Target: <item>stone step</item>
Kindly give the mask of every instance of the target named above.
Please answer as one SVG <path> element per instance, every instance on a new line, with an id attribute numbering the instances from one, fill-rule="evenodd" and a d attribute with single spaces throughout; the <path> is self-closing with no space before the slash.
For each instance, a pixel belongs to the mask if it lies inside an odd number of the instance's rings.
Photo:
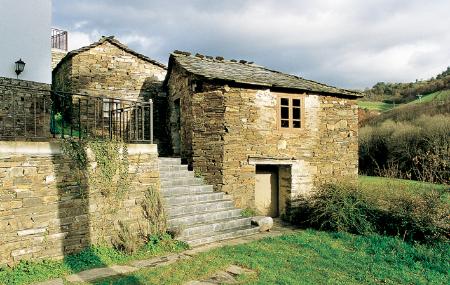
<path id="1" fill-rule="evenodd" d="M 205 223 L 217 221 L 239 217 L 241 217 L 241 209 L 232 208 L 230 209 L 217 210 L 194 213 L 186 215 L 175 216 L 168 219 L 169 227 L 172 227 L 188 225 L 201 223 Z"/>
<path id="2" fill-rule="evenodd" d="M 160 178 L 161 188 L 169 188 L 179 186 L 185 186 L 202 185 L 204 184 L 202 178 L 190 177 L 180 177 L 176 178 Z"/>
<path id="3" fill-rule="evenodd" d="M 208 202 L 204 202 L 200 203 L 196 202 L 190 204 L 178 205 L 171 207 L 166 207 L 166 212 L 169 218 L 179 215 L 185 215 L 190 214 L 207 211 L 218 210 L 226 209 L 234 207 L 233 201 L 228 199 L 219 200 Z"/>
<path id="4" fill-rule="evenodd" d="M 160 178 L 178 178 L 185 177 L 183 178 L 190 177 L 195 177 L 195 175 L 193 171 L 184 170 L 172 171 L 161 171 L 160 169 Z"/>
<path id="5" fill-rule="evenodd" d="M 232 218 L 213 221 L 211 222 L 194 224 L 190 225 L 185 225 L 185 228 L 181 226 L 181 238 L 189 238 L 190 236 L 204 234 L 208 234 L 208 233 L 212 235 L 213 232 L 221 231 L 239 227 L 250 226 L 251 218 L 236 217 Z"/>
<path id="6" fill-rule="evenodd" d="M 254 234 L 258 233 L 259 229 L 258 227 L 248 226 L 239 227 L 215 232 L 213 234 L 209 233 L 197 235 L 193 235 L 187 238 L 180 239 L 188 243 L 192 247 L 193 247 L 218 241 L 230 239 Z"/>
<path id="7" fill-rule="evenodd" d="M 171 165 L 161 164 L 160 162 L 159 167 L 160 172 L 169 172 L 184 171 L 188 171 L 188 165 Z"/>
<path id="8" fill-rule="evenodd" d="M 177 196 L 182 195 L 194 194 L 209 193 L 214 193 L 213 186 L 211 185 L 193 185 L 191 186 L 185 186 L 169 187 L 161 188 L 161 193 L 163 197 Z"/>
<path id="9" fill-rule="evenodd" d="M 158 159 L 160 164 L 167 165 L 181 165 L 181 158 L 167 157 L 159 157 Z"/>
<path id="10" fill-rule="evenodd" d="M 167 207 L 168 207 L 185 204 L 190 204 L 196 202 L 198 203 L 212 201 L 223 200 L 228 197 L 222 192 L 215 192 L 211 193 L 206 193 L 194 194 L 182 195 L 163 197 L 164 202 Z"/>

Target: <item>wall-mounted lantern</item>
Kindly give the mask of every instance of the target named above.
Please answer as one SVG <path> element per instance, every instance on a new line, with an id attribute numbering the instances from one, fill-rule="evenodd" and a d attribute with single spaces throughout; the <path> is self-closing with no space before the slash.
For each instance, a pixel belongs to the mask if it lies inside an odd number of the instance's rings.
<path id="1" fill-rule="evenodd" d="M 19 75 L 19 74 L 23 72 L 25 66 L 25 62 L 23 62 L 20 58 L 19 60 L 15 62 L 15 71 L 17 75 L 17 79 Z"/>

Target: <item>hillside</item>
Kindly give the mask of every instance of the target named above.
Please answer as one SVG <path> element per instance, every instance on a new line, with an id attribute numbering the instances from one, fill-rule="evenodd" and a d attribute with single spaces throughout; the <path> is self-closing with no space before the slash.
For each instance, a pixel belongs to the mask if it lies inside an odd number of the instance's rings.
<path id="1" fill-rule="evenodd" d="M 390 119 L 396 122 L 403 121 L 411 121 L 423 115 L 427 115 L 431 116 L 441 114 L 450 115 L 450 89 L 439 91 L 423 96 L 421 99 L 417 99 L 405 104 L 397 104 L 397 105 L 380 102 L 360 101 L 358 106 L 363 109 L 360 112 L 359 123 L 361 127 L 367 125 L 376 125 Z"/>
<path id="2" fill-rule="evenodd" d="M 365 98 L 361 101 L 375 101 L 387 103 L 397 103 L 395 104 L 407 103 L 416 100 L 419 95 L 425 95 L 437 92 L 438 91 L 446 90 L 450 89 L 450 66 L 445 71 L 430 79 L 407 83 L 394 83 L 378 82 L 371 88 L 364 91 Z"/>

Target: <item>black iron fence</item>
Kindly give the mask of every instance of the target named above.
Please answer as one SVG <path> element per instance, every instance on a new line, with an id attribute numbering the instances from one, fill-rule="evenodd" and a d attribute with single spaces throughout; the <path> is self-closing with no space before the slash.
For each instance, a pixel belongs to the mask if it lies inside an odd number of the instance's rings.
<path id="1" fill-rule="evenodd" d="M 52 28 L 51 31 L 51 40 L 52 48 L 60 49 L 66 51 L 68 50 L 68 35 L 67 31 L 62 30 L 54 28 Z"/>
<path id="2" fill-rule="evenodd" d="M 52 136 L 49 127 L 51 123 L 52 103 L 51 94 L 46 90 L 39 92 L 26 92 L 22 94 L 16 92 L 10 91 L 12 92 L 4 92 L 0 97 L 0 139 L 5 140 L 43 140 Z"/>
<path id="3" fill-rule="evenodd" d="M 8 95 L 2 95 L 3 102 L 0 102 L 0 140 L 46 140 L 54 138 L 61 138 L 72 137 L 81 139 L 90 138 L 105 140 L 116 139 L 131 143 L 153 143 L 153 101 L 131 100 L 60 92 L 49 91 L 45 92 L 28 92 L 23 96 L 17 96 L 16 91 Z"/>
<path id="4" fill-rule="evenodd" d="M 129 100 L 124 99 L 95 96 L 90 96 L 82 94 L 74 94 L 59 92 L 53 92 L 53 101 L 54 105 L 52 118 L 51 132 L 62 137 L 69 136 L 81 138 L 87 137 L 91 137 L 99 139 L 119 139 L 128 142 L 153 143 L 153 101 Z"/>

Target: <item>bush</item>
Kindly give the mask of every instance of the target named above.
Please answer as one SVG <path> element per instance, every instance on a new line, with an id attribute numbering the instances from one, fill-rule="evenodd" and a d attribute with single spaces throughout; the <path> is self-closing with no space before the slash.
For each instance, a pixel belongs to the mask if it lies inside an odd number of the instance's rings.
<path id="1" fill-rule="evenodd" d="M 437 115 L 432 117 L 428 116 L 423 116 L 410 122 L 396 122 L 388 120 L 378 125 L 372 126 L 367 126 L 360 129 L 359 144 L 359 166 L 361 174 L 410 179 L 435 183 L 450 184 L 450 120 L 449 116 Z"/>
<path id="2" fill-rule="evenodd" d="M 375 189 L 341 184 L 325 184 L 320 187 L 311 197 L 300 199 L 298 207 L 290 209 L 290 214 L 284 217 L 291 222 L 301 226 L 340 232 L 347 232 L 364 235 L 374 233 L 397 236 L 408 241 L 431 241 L 448 239 L 450 231 L 450 209 L 448 201 L 444 193 L 432 190 L 420 191 L 411 191 L 407 189 L 381 189 L 374 191 Z"/>
<path id="3" fill-rule="evenodd" d="M 310 220 L 313 225 L 317 225 L 321 229 L 342 232 L 348 232 L 358 234 L 366 234 L 373 231 L 369 216 L 371 212 L 370 207 L 361 194 L 354 186 L 348 186 L 336 184 L 326 184 L 321 187 L 314 195 L 309 206 L 312 208 Z"/>

